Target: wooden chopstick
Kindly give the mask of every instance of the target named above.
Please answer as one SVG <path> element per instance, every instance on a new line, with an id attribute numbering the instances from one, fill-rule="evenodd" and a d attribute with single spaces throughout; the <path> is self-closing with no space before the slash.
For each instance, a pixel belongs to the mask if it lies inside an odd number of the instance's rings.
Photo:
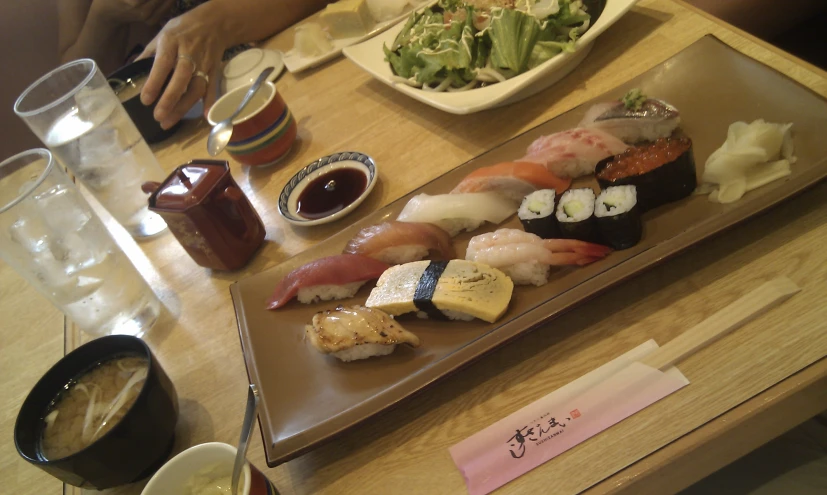
<path id="1" fill-rule="evenodd" d="M 677 363 L 768 311 L 788 299 L 802 289 L 787 277 L 779 277 L 763 284 L 757 288 L 714 314 L 697 325 L 638 361 L 659 370 L 664 370 Z"/>

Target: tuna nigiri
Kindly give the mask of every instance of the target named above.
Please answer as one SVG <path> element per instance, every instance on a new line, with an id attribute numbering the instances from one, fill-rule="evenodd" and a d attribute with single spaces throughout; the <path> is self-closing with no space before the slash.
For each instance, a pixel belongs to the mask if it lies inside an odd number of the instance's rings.
<path id="1" fill-rule="evenodd" d="M 550 172 L 559 177 L 568 178 L 574 178 L 594 173 L 595 167 L 600 160 L 620 153 L 626 150 L 629 146 L 614 136 L 598 129 L 592 128 L 576 128 L 542 137 L 536 140 L 529 146 L 526 156 L 517 161 L 543 164 Z"/>
<path id="2" fill-rule="evenodd" d="M 306 264 L 294 270 L 281 280 L 267 304 L 267 309 L 276 309 L 281 307 L 295 296 L 301 302 L 307 304 L 314 302 L 348 298 L 356 294 L 361 286 L 369 280 L 378 278 L 390 265 L 369 257 L 355 254 L 343 254 L 319 259 Z"/>
<path id="3" fill-rule="evenodd" d="M 677 109 L 665 101 L 648 98 L 638 90 L 632 90 L 620 100 L 595 104 L 586 113 L 579 127 L 588 127 L 601 129 L 627 143 L 635 143 L 641 141 L 653 141 L 659 138 L 669 137 L 680 123 L 680 115 Z"/>
<path id="4" fill-rule="evenodd" d="M 603 258 L 613 250 L 605 246 L 572 239 L 543 239 L 533 234 L 515 229 L 500 229 L 494 232 L 475 236 L 470 240 L 466 253 L 465 259 L 485 264 L 503 271 L 518 285 L 526 285 L 531 284 L 540 286 L 548 282 L 550 266 L 573 265 L 585 265 Z"/>
<path id="5" fill-rule="evenodd" d="M 447 231 L 453 237 L 464 230 L 470 231 L 474 230 L 487 221 L 495 224 L 499 224 L 517 211 L 518 203 L 493 192 L 448 194 L 436 195 L 420 194 L 410 199 L 396 220 L 406 222 L 423 222 L 435 224 Z"/>
<path id="6" fill-rule="evenodd" d="M 362 229 L 349 241 L 343 252 L 368 256 L 392 265 L 401 264 L 424 259 L 431 253 L 435 259 L 452 259 L 456 256 L 450 235 L 443 229 L 433 224 L 416 222 L 389 221 Z"/>
<path id="7" fill-rule="evenodd" d="M 506 162 L 478 169 L 468 174 L 450 193 L 470 193 L 492 191 L 497 192 L 517 201 L 521 201 L 526 196 L 539 189 L 554 189 L 558 195 L 563 193 L 571 185 L 571 178 L 562 179 L 551 173 L 543 164 L 528 162 Z"/>

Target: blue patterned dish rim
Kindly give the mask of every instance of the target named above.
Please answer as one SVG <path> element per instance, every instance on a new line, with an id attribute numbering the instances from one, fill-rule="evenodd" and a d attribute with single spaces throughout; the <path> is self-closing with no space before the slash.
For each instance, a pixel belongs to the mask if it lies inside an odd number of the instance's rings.
<path id="1" fill-rule="evenodd" d="M 364 200 L 371 191 L 378 177 L 377 166 L 371 157 L 363 153 L 351 151 L 345 151 L 325 156 L 309 164 L 294 174 L 281 191 L 278 200 L 278 211 L 290 223 L 306 225 L 313 225 L 330 222 L 343 216 L 350 212 Z M 344 209 L 321 219 L 307 219 L 294 214 L 290 210 L 289 201 L 293 193 L 299 185 L 315 172 L 329 166 L 346 161 L 358 162 L 368 171 L 368 179 L 366 188 L 362 195 Z"/>

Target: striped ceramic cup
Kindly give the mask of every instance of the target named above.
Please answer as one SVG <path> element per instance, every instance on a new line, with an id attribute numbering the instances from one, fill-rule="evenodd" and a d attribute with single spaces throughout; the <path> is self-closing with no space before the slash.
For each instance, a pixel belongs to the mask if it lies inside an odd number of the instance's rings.
<path id="1" fill-rule="evenodd" d="M 233 158 L 244 165 L 261 166 L 271 165 L 282 159 L 290 150 L 297 136 L 297 125 L 292 114 L 272 82 L 265 82 L 241 114 L 233 120 L 233 133 L 226 149 Z M 231 91 L 220 98 L 208 112 L 208 120 L 212 126 L 229 117 L 236 109 L 249 88 L 249 84 Z"/>

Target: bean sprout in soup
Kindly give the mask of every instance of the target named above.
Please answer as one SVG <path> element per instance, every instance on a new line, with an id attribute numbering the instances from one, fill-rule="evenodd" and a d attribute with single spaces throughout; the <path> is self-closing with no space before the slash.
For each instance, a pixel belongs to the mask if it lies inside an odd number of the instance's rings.
<path id="1" fill-rule="evenodd" d="M 123 356 L 99 363 L 68 383 L 52 402 L 44 415 L 44 423 L 40 446 L 41 455 L 47 460 L 60 459 L 80 451 L 103 436 L 121 420 L 137 398 L 142 388 L 148 373 L 148 361 L 145 357 L 135 356 Z"/>

